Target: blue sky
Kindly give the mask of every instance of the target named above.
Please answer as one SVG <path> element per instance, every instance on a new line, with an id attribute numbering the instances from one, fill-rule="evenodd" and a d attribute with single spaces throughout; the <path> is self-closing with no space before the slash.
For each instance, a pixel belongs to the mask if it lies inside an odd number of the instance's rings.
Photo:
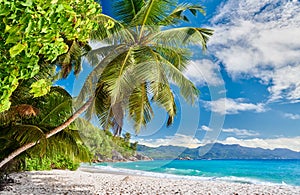
<path id="1" fill-rule="evenodd" d="M 202 56 L 200 47 L 194 49 L 195 56 L 184 74 L 193 81 L 202 92 L 198 103 L 194 107 L 187 105 L 181 97 L 178 89 L 174 86 L 174 91 L 178 105 L 180 111 L 173 126 L 169 128 L 165 128 L 166 115 L 161 109 L 156 108 L 155 116 L 152 122 L 134 139 L 149 146 L 170 145 L 176 145 L 192 147 L 196 147 L 205 143 L 215 141 L 226 144 L 238 144 L 251 147 L 276 148 L 289 148 L 300 152 L 300 7 L 300 1 L 294 0 L 210 0 L 203 0 L 200 4 L 206 7 L 207 17 L 199 16 L 192 21 L 192 25 L 213 28 L 215 32 L 208 45 L 208 51 Z M 69 90 L 76 91 L 80 83 L 80 79 L 74 81 L 74 77 L 70 77 L 67 81 L 61 81 L 57 83 L 64 86 Z M 103 9 L 106 14 L 111 14 L 110 1 L 103 1 Z M 124 126 L 125 131 L 133 133 L 130 122 Z"/>

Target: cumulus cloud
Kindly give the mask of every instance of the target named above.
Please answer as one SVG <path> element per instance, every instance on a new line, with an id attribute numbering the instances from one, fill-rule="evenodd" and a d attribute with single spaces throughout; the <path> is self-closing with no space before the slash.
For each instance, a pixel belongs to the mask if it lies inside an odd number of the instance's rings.
<path id="1" fill-rule="evenodd" d="M 288 100 L 293 103 L 299 102 L 300 96 L 300 79 L 299 75 L 300 69 L 300 63 L 299 61 L 299 66 L 287 66 L 280 68 L 276 69 L 272 75 L 272 84 L 268 89 L 269 91 L 272 95 L 270 101 L 276 100 L 282 98 L 284 98 Z"/>
<path id="2" fill-rule="evenodd" d="M 299 114 L 285 113 L 283 116 L 286 118 L 294 120 L 296 120 L 300 119 L 300 115 Z"/>
<path id="3" fill-rule="evenodd" d="M 226 129 L 222 129 L 222 132 L 229 133 L 233 134 L 240 137 L 253 137 L 261 135 L 257 132 L 252 130 L 243 129 L 233 128 L 228 128 Z"/>
<path id="4" fill-rule="evenodd" d="M 300 152 L 300 137 L 289 138 L 285 138 L 265 139 L 256 138 L 252 139 L 238 139 L 234 137 L 229 137 L 222 141 L 218 141 L 219 143 L 226 144 L 238 144 L 245 147 L 257 148 L 258 147 L 266 149 L 285 148 L 296 151 Z"/>
<path id="5" fill-rule="evenodd" d="M 153 139 L 137 139 L 136 141 L 140 142 L 138 143 L 144 145 L 151 147 L 166 146 L 170 145 L 177 146 L 181 146 L 191 148 L 195 148 L 201 145 L 202 145 L 201 141 L 198 139 L 192 136 L 180 134 L 176 134 L 172 136 L 166 136 L 165 138 Z"/>
<path id="6" fill-rule="evenodd" d="M 201 130 L 206 131 L 213 131 L 213 129 L 207 126 L 203 125 L 202 127 L 201 125 Z"/>
<path id="7" fill-rule="evenodd" d="M 203 60 L 199 60 L 191 61 L 187 68 L 184 72 L 184 75 L 191 80 L 197 85 L 209 85 L 216 86 L 221 85 L 224 83 L 222 78 L 220 74 L 219 73 L 220 69 L 218 65 L 209 60 L 205 59 Z"/>
<path id="8" fill-rule="evenodd" d="M 204 104 L 205 108 L 214 112 L 218 113 L 222 115 L 231 114 L 237 114 L 242 111 L 252 111 L 260 113 L 261 112 L 265 112 L 266 110 L 264 106 L 264 104 L 260 103 L 257 104 L 249 103 L 244 102 L 244 99 L 238 98 L 240 99 L 221 98 L 220 99 L 213 101 L 208 101 L 204 102 Z"/>
<path id="9" fill-rule="evenodd" d="M 279 138 L 267 139 L 257 138 L 245 139 L 233 137 L 227 137 L 225 140 L 216 142 L 221 143 L 227 145 L 237 144 L 245 147 L 258 148 L 258 147 L 266 149 L 285 148 L 296 151 L 300 152 L 300 136 L 296 137 L 290 138 Z M 151 147 L 166 146 L 171 145 L 176 146 L 180 146 L 192 148 L 196 148 L 200 146 L 202 146 L 208 143 L 209 142 L 201 142 L 201 140 L 191 136 L 180 134 L 176 134 L 173 136 L 166 136 L 165 138 L 153 139 L 139 139 L 135 140 L 138 141 L 140 145 L 141 144 Z M 179 153 L 183 151 L 178 151 Z"/>
<path id="10" fill-rule="evenodd" d="M 264 84 L 268 84 L 270 95 L 270 101 L 286 99 L 292 102 L 297 102 L 300 98 L 300 77 L 296 76 L 300 69 L 300 40 L 299 36 L 300 32 L 300 1 L 280 0 L 271 1 L 267 0 L 229 0 L 219 8 L 218 14 L 211 20 L 215 33 L 210 42 L 209 47 L 217 58 L 223 63 L 228 73 L 234 78 L 245 76 L 245 75 L 260 78 Z"/>

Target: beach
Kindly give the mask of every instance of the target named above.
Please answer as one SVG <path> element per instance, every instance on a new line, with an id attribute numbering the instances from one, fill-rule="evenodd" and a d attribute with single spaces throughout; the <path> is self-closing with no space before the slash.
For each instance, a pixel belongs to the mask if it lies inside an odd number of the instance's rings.
<path id="1" fill-rule="evenodd" d="M 199 195 L 218 194 L 222 195 L 231 194 L 265 194 L 263 195 L 272 194 L 276 195 L 283 194 L 300 194 L 300 186 L 278 185 L 266 185 L 246 184 L 229 182 L 215 181 L 184 180 L 173 178 L 161 178 L 148 176 L 144 176 L 106 171 L 95 171 L 92 169 L 84 168 L 80 168 L 76 171 L 61 170 L 41 171 L 34 171 L 10 174 L 14 181 L 14 183 L 5 187 L 5 190 L 0 192 L 1 195 L 18 194 L 22 195 L 37 194 L 89 194 L 165 194 L 195 194 Z"/>

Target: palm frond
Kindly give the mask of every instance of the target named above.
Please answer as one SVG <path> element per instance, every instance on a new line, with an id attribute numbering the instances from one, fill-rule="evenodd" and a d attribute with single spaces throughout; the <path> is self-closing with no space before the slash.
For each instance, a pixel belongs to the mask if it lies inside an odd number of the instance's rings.
<path id="1" fill-rule="evenodd" d="M 115 135 L 119 135 L 121 133 L 123 124 L 124 112 L 123 106 L 122 102 L 117 102 L 113 104 L 111 101 L 111 98 L 108 91 L 107 90 L 107 85 L 104 83 L 99 83 L 99 85 L 96 91 L 95 102 L 96 113 L 99 120 L 100 124 L 104 130 L 112 129 Z"/>
<path id="2" fill-rule="evenodd" d="M 170 47 L 163 45 L 155 45 L 150 47 L 161 56 L 162 56 L 171 63 L 178 69 L 181 71 L 185 69 L 191 57 L 192 53 L 186 48 Z"/>
<path id="3" fill-rule="evenodd" d="M 106 43 L 116 45 L 114 44 L 118 44 L 126 42 L 134 42 L 135 38 L 133 37 L 132 33 L 129 28 L 113 18 L 104 14 L 101 14 L 96 18 L 99 24 L 99 26 L 97 30 L 92 32 L 90 36 L 93 41 L 103 41 Z M 108 23 L 112 23 L 112 26 L 109 28 L 105 27 Z"/>
<path id="4" fill-rule="evenodd" d="M 64 119 L 71 115 L 71 109 L 70 109 L 72 104 L 72 100 L 67 100 L 57 104 L 50 112 L 45 115 L 47 116 L 43 116 L 41 121 L 40 124 L 49 123 L 53 118 L 57 118 L 58 115 L 62 120 L 66 120 Z M 65 117 L 59 114 L 63 112 L 67 112 L 65 116 Z"/>
<path id="5" fill-rule="evenodd" d="M 33 142 L 37 142 L 39 141 L 42 146 L 43 144 L 43 147 L 46 147 L 46 139 L 45 134 L 38 126 L 34 125 L 21 124 L 19 125 L 15 125 L 11 127 L 3 129 L 2 130 L 1 134 L 5 135 L 6 138 L 10 140 L 14 140 L 18 142 L 19 145 L 23 145 L 27 143 Z"/>
<path id="6" fill-rule="evenodd" d="M 109 54 L 109 53 L 114 51 L 117 48 L 121 46 L 119 45 L 107 45 L 109 46 L 104 46 L 90 51 L 85 57 L 91 66 L 94 66 L 99 64 L 103 58 Z"/>
<path id="7" fill-rule="evenodd" d="M 102 82 L 100 82 L 96 90 L 95 95 L 95 105 L 96 113 L 98 117 L 100 124 L 103 128 L 103 129 L 107 130 L 108 123 L 109 119 L 111 116 L 111 103 L 109 95 L 106 89 L 106 85 Z"/>
<path id="8" fill-rule="evenodd" d="M 98 65 L 96 65 L 92 72 L 89 74 L 85 81 L 77 98 L 76 99 L 75 106 L 74 104 L 75 107 L 81 104 L 92 95 L 95 91 L 96 90 L 98 81 L 102 74 L 104 69 L 114 60 L 120 55 L 128 50 L 126 46 L 122 45 L 121 45 L 115 49 L 116 50 L 110 52 L 104 59 L 100 61 Z"/>
<path id="9" fill-rule="evenodd" d="M 111 126 L 115 136 L 120 136 L 122 131 L 123 126 L 123 122 L 124 116 L 125 115 L 123 106 L 121 102 L 120 102 L 113 104 L 111 107 L 111 113 L 112 115 L 110 120 Z"/>
<path id="10" fill-rule="evenodd" d="M 188 11 L 194 15 L 195 17 L 197 14 L 197 12 L 199 12 L 204 15 L 205 15 L 205 11 L 203 7 L 198 5 L 194 5 L 189 3 L 184 3 L 176 6 L 176 7 L 161 23 L 161 25 L 174 25 L 179 23 L 183 21 L 188 22 L 190 21 L 188 17 L 186 16 L 185 12 Z"/>
<path id="11" fill-rule="evenodd" d="M 169 126 L 173 123 L 175 115 L 176 115 L 176 106 L 174 98 L 174 95 L 170 88 L 170 85 L 165 83 L 155 83 L 155 85 L 151 85 L 149 86 L 153 87 L 152 91 L 157 91 L 156 87 L 157 88 L 158 86 L 158 92 L 154 95 L 152 100 L 160 106 L 164 108 L 167 112 L 169 116 L 167 123 L 167 126 Z"/>
<path id="12" fill-rule="evenodd" d="M 192 104 L 194 104 L 195 100 L 197 99 L 199 95 L 199 91 L 193 83 L 185 77 L 181 71 L 179 70 L 172 64 L 167 60 L 162 57 L 163 56 L 157 56 L 160 58 L 162 66 L 165 71 L 167 76 L 180 88 L 180 92 L 183 97 L 184 97 L 186 101 Z"/>
<path id="13" fill-rule="evenodd" d="M 52 87 L 49 93 L 46 95 L 42 97 L 38 98 L 36 102 L 32 102 L 32 104 L 39 108 L 40 108 L 41 114 L 36 119 L 28 121 L 26 122 L 42 125 L 48 124 L 53 126 L 54 127 L 62 123 L 69 117 L 72 115 L 72 97 L 66 90 L 62 88 L 57 86 L 58 87 Z"/>
<path id="14" fill-rule="evenodd" d="M 143 26 L 147 26 L 158 25 L 162 20 L 168 16 L 168 14 L 172 8 L 175 4 L 175 2 L 171 0 L 148 0 L 142 8 L 141 8 L 132 21 L 131 25 L 134 26 L 141 26 L 143 29 Z"/>
<path id="15" fill-rule="evenodd" d="M 62 78 L 66 78 L 69 75 L 73 68 L 74 66 L 74 74 L 77 75 L 81 70 L 82 69 L 81 64 L 81 59 L 90 49 L 91 51 L 91 47 L 86 44 L 80 43 L 76 42 L 78 41 L 74 41 L 70 44 L 68 52 L 64 54 L 58 58 L 57 63 L 61 68 L 61 69 L 60 73 Z"/>
<path id="16" fill-rule="evenodd" d="M 133 19 L 136 15 L 142 8 L 145 4 L 145 0 L 115 0 L 113 5 L 113 9 L 117 19 L 128 25 L 129 24 L 131 23 Z"/>
<path id="17" fill-rule="evenodd" d="M 203 50 L 206 50 L 208 41 L 210 36 L 213 34 L 213 30 L 204 28 L 184 27 L 180 28 L 176 28 L 163 31 L 160 32 L 153 36 L 153 41 L 157 44 L 170 46 L 174 47 L 178 47 L 194 45 L 200 44 L 202 46 Z"/>
<path id="18" fill-rule="evenodd" d="M 47 150 L 50 155 L 54 156 L 57 154 L 64 154 L 66 155 L 86 162 L 90 161 L 90 154 L 86 147 L 83 144 L 78 130 L 72 130 L 67 128 L 63 131 L 48 139 Z"/>
<path id="19" fill-rule="evenodd" d="M 147 87 L 146 83 L 142 83 L 139 87 L 135 88 L 135 89 L 131 94 L 129 100 L 128 111 L 129 109 L 129 115 L 133 120 L 135 124 L 135 129 L 136 133 L 140 133 L 139 132 L 143 125 L 144 126 L 149 122 L 151 121 L 153 115 L 153 111 L 149 102 L 147 94 Z"/>
<path id="20" fill-rule="evenodd" d="M 130 93 L 132 87 L 131 84 L 133 80 L 132 75 L 133 70 L 134 66 L 134 60 L 132 56 L 132 48 L 129 48 L 129 50 L 123 53 L 119 56 L 111 63 L 107 66 L 105 70 L 101 76 L 101 80 L 107 85 L 107 91 L 109 92 L 111 99 L 111 103 L 114 104 L 119 100 L 117 99 L 122 99 L 126 94 Z"/>

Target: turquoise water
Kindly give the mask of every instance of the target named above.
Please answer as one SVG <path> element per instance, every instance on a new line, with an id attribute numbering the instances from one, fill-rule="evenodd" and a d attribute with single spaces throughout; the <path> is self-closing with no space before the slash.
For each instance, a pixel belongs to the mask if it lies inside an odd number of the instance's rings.
<path id="1" fill-rule="evenodd" d="M 203 160 L 181 161 L 180 160 L 166 161 L 158 160 L 156 161 L 123 162 L 121 163 L 104 163 L 94 164 L 94 168 L 104 169 L 112 171 L 125 172 L 143 175 L 148 175 L 160 177 L 170 177 L 190 179 L 227 181 L 244 183 L 279 184 L 300 186 L 300 160 Z"/>

